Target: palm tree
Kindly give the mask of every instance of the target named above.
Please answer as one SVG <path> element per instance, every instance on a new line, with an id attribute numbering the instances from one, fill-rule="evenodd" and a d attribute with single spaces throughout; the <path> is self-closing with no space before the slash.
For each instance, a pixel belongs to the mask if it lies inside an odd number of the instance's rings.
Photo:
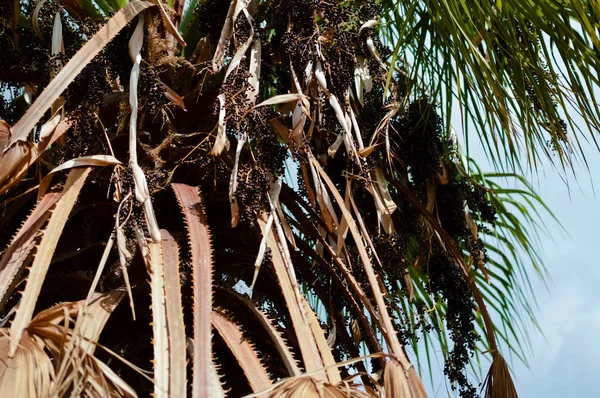
<path id="1" fill-rule="evenodd" d="M 581 113 L 590 131 L 597 127 L 597 106 L 593 100 L 600 45 L 594 27 L 599 20 L 595 4 L 573 0 L 526 3 L 515 0 L 493 2 L 333 0 L 174 0 L 164 4 L 159 0 L 26 0 L 2 3 L 0 135 L 0 247 L 1 372 L 0 396 L 174 396 L 241 396 L 254 393 L 270 396 L 355 396 L 426 397 L 426 393 L 413 362 L 429 363 L 432 343 L 441 345 L 450 386 L 465 398 L 479 394 L 467 372 L 484 354 L 492 359 L 483 392 L 488 398 L 517 396 L 503 353 L 513 353 L 525 362 L 528 324 L 535 321 L 529 276 L 545 274 L 535 246 L 543 203 L 521 174 L 547 152 L 566 167 L 577 152 L 579 134 L 569 111 Z M 450 122 L 455 103 L 463 109 L 464 127 L 474 126 L 499 172 L 483 173 L 461 149 Z M 505 189 L 507 178 L 520 182 L 521 189 Z M 418 353 L 417 339 L 424 338 L 426 354 Z"/>

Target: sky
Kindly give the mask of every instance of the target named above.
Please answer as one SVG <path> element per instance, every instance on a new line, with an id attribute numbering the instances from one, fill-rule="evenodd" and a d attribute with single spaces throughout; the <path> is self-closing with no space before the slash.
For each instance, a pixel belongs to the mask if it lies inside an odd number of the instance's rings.
<path id="1" fill-rule="evenodd" d="M 572 173 L 557 170 L 547 161 L 543 162 L 536 174 L 528 176 L 542 198 L 554 213 L 566 231 L 562 230 L 550 216 L 544 216 L 543 220 L 550 229 L 549 233 L 541 237 L 540 253 L 551 278 L 547 285 L 533 277 L 533 288 L 538 303 L 537 318 L 543 332 L 531 331 L 532 343 L 529 369 L 517 360 L 509 361 L 517 390 L 520 398 L 538 398 L 593 397 L 598 395 L 598 382 L 600 375 L 600 272 L 598 257 L 600 243 L 598 230 L 600 221 L 600 152 L 588 144 L 585 148 L 589 171 L 581 161 L 574 166 L 575 180 Z M 430 397 L 448 397 L 447 386 L 443 379 L 441 363 L 430 389 Z M 472 145 L 470 154 L 484 170 L 492 171 L 482 149 Z M 426 383 L 430 384 L 428 375 L 422 375 Z"/>
<path id="2" fill-rule="evenodd" d="M 598 263 L 599 235 L 596 230 L 600 224 L 600 153 L 590 146 L 587 155 L 589 170 L 581 163 L 575 166 L 576 182 L 572 177 L 568 179 L 568 185 L 562 180 L 559 172 L 551 168 L 548 164 L 544 165 L 545 174 L 534 178 L 538 192 L 557 217 L 567 231 L 568 235 L 563 232 L 547 216 L 545 222 L 551 227 L 550 236 L 542 237 L 541 248 L 542 258 L 552 279 L 547 288 L 539 282 L 533 286 L 539 306 L 538 321 L 545 335 L 533 334 L 532 345 L 533 356 L 530 361 L 530 369 L 515 363 L 513 368 L 518 391 L 521 398 L 534 397 L 556 398 L 561 397 L 588 397 L 597 396 L 597 384 L 600 373 L 600 345 L 597 340 L 600 329 L 600 270 Z"/>

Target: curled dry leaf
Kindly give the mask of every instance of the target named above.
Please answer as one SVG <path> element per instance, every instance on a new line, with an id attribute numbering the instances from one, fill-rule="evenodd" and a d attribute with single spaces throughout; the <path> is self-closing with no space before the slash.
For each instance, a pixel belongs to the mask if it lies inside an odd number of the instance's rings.
<path id="1" fill-rule="evenodd" d="M 241 133 L 238 139 L 235 155 L 234 163 L 231 174 L 229 186 L 229 197 L 232 217 L 231 222 L 232 227 L 237 227 L 239 220 L 239 207 L 236 196 L 238 172 L 240 157 L 243 148 L 248 138 L 247 133 Z"/>
<path id="2" fill-rule="evenodd" d="M 53 27 L 51 47 L 51 54 L 56 55 L 64 52 L 63 37 L 63 29 L 61 20 L 60 15 L 60 9 L 55 14 Z"/>
<path id="3" fill-rule="evenodd" d="M 140 72 L 141 56 L 141 52 L 143 41 L 144 15 L 141 14 L 133 34 L 129 41 L 128 48 L 130 57 L 134 63 L 131 70 L 130 77 L 130 90 L 129 101 L 131 109 L 129 128 L 129 152 L 130 156 L 129 163 L 132 171 L 135 188 L 135 196 L 138 201 L 142 205 L 146 222 L 152 242 L 157 244 L 161 241 L 159 229 L 151 199 L 146 178 L 142 168 L 139 166 L 137 156 L 137 130 L 138 108 L 138 84 Z M 138 238 L 138 244 L 143 245 L 141 238 Z"/>
<path id="4" fill-rule="evenodd" d="M 69 160 L 49 172 L 40 183 L 39 192 L 39 196 L 43 196 L 50 184 L 55 173 L 66 170 L 78 167 L 103 166 L 116 165 L 123 164 L 117 159 L 110 155 L 91 155 Z"/>
<path id="5" fill-rule="evenodd" d="M 241 13 L 243 13 L 250 27 L 250 34 L 247 40 L 242 45 L 238 47 L 227 68 L 224 79 L 226 80 L 231 73 L 235 70 L 245 56 L 246 53 L 252 43 L 254 36 L 254 30 L 252 18 L 248 12 L 246 6 L 241 7 Z M 238 1 L 238 5 L 246 3 L 240 0 Z M 234 20 L 236 19 L 237 15 L 234 15 Z"/>
<path id="6" fill-rule="evenodd" d="M 152 4 L 157 5 L 163 22 L 166 29 L 178 42 L 182 47 L 186 47 L 186 43 L 173 23 L 170 18 L 163 6 L 161 0 L 149 0 Z"/>
<path id="7" fill-rule="evenodd" d="M 230 144 L 226 134 L 226 123 L 225 118 L 226 114 L 225 103 L 225 98 L 223 94 L 221 94 L 217 97 L 219 101 L 219 113 L 217 129 L 217 134 L 216 138 L 215 143 L 211 151 L 211 155 L 215 156 L 219 156 L 224 149 L 228 151 Z"/>
<path id="8" fill-rule="evenodd" d="M 30 142 L 21 141 L 12 145 L 0 155 L 0 193 L 3 193 L 21 180 L 26 175 L 29 165 L 31 165 L 37 157 L 37 152 Z"/>

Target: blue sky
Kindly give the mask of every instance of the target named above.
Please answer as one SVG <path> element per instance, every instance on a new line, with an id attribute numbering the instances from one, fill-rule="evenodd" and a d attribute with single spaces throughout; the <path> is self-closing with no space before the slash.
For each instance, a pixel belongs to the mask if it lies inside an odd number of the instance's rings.
<path id="1" fill-rule="evenodd" d="M 600 345 L 597 340 L 600 327 L 600 269 L 598 265 L 599 235 L 596 230 L 600 224 L 600 202 L 593 188 L 600 189 L 600 153 L 590 146 L 587 155 L 590 171 L 581 164 L 575 165 L 576 182 L 572 177 L 568 179 L 569 186 L 560 178 L 560 174 L 545 163 L 545 174 L 533 179 L 541 196 L 550 207 L 568 232 L 568 236 L 557 228 L 551 228 L 551 236 L 543 238 L 541 252 L 546 266 L 552 278 L 547 290 L 540 282 L 534 286 L 539 307 L 538 320 L 546 338 L 538 334 L 533 335 L 533 356 L 530 369 L 514 363 L 514 372 L 520 397 L 545 397 L 549 398 L 568 397 L 597 397 L 597 384 L 600 373 Z M 547 220 L 547 225 L 554 225 L 551 220 Z"/>

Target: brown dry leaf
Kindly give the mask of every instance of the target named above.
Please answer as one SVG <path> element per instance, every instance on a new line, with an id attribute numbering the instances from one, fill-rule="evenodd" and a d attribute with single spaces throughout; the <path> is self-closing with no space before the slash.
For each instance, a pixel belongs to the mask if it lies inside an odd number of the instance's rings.
<path id="1" fill-rule="evenodd" d="M 384 371 L 384 380 L 385 394 L 386 398 L 412 398 L 413 396 L 406 375 L 402 366 L 397 360 L 392 360 L 386 364 Z"/>
<path id="2" fill-rule="evenodd" d="M 191 57 L 190 61 L 196 63 L 200 63 L 209 60 L 212 52 L 211 42 L 207 36 L 201 38 L 198 42 L 196 47 Z"/>
<path id="3" fill-rule="evenodd" d="M 34 398 L 43 397 L 47 397 L 53 385 L 54 373 L 54 369 L 51 360 L 44 351 L 43 346 L 38 338 L 27 333 L 23 335 L 15 353 L 13 355 L 9 355 L 10 342 L 7 334 L 3 333 L 0 336 L 0 396 L 5 397 Z"/>
<path id="4" fill-rule="evenodd" d="M 330 197 L 323 183 L 312 162 L 308 162 L 309 167 L 314 184 L 316 197 L 321 214 L 326 222 L 329 233 L 339 229 L 339 222 Z M 309 186 L 309 183 L 304 185 Z"/>
<path id="5" fill-rule="evenodd" d="M 56 108 L 52 116 L 47 122 L 43 124 L 40 130 L 40 140 L 36 145 L 28 141 L 19 141 L 9 147 L 11 141 L 10 126 L 5 122 L 1 120 L 0 129 L 0 193 L 5 191 L 20 181 L 26 174 L 28 167 L 35 162 L 40 155 L 44 152 L 46 148 L 62 136 L 71 126 L 71 121 L 67 119 L 63 118 L 63 110 L 64 100 L 60 98 L 55 101 L 52 108 Z"/>
<path id="6" fill-rule="evenodd" d="M 363 338 L 361 330 L 358 322 L 356 319 L 352 319 L 351 324 L 351 329 L 353 341 L 358 345 L 362 340 Z"/>
<path id="7" fill-rule="evenodd" d="M 32 242 L 38 232 L 50 215 L 50 209 L 54 206 L 61 196 L 61 193 L 51 193 L 44 196 L 16 234 L 4 254 L 0 262 L 0 310 L 2 310 L 16 283 L 18 275 L 24 270 L 24 262 L 33 248 Z"/>
<path id="8" fill-rule="evenodd" d="M 311 330 L 313 334 L 324 365 L 327 369 L 326 370 L 329 382 L 335 385 L 342 381 L 339 370 L 335 365 L 336 363 L 323 330 L 316 315 L 306 300 L 303 297 L 302 300 Z"/>
<path id="9" fill-rule="evenodd" d="M 484 382 L 484 398 L 518 398 L 518 396 L 507 364 L 502 355 L 496 352 L 492 364 Z"/>
<path id="10" fill-rule="evenodd" d="M 4 151 L 8 145 L 10 141 L 10 125 L 4 120 L 0 119 L 0 151 Z"/>
<path id="11" fill-rule="evenodd" d="M 272 263 L 289 312 L 300 349 L 305 367 L 308 372 L 314 371 L 323 367 L 317 346 L 307 320 L 305 311 L 301 302 L 301 294 L 295 281 L 290 275 L 292 264 L 282 252 L 275 234 L 271 230 L 268 234 L 268 245 L 272 250 Z M 265 235 L 266 233 L 266 217 L 264 214 L 258 218 L 258 224 Z M 325 378 L 324 373 L 318 378 Z"/>
<path id="12" fill-rule="evenodd" d="M 358 151 L 359 156 L 363 157 L 364 158 L 368 157 L 375 149 L 380 144 L 378 143 L 359 150 Z"/>
<path id="13" fill-rule="evenodd" d="M 239 213 L 239 207 L 236 195 L 239 164 L 241 153 L 244 146 L 248 138 L 248 134 L 244 132 L 239 134 L 235 155 L 234 162 L 230 178 L 229 187 L 229 197 L 232 217 L 231 222 L 232 227 L 237 227 L 240 218 Z"/>
<path id="14" fill-rule="evenodd" d="M 180 96 L 173 90 L 168 86 L 165 84 L 162 85 L 165 87 L 165 97 L 174 104 L 176 105 L 183 110 L 186 111 L 185 104 L 181 96 Z"/>
<path id="15" fill-rule="evenodd" d="M 414 398 L 427 398 L 427 393 L 422 383 L 420 378 L 415 369 L 414 366 L 410 366 L 410 367 L 406 373 L 407 375 L 409 385 L 413 394 Z"/>
<path id="16" fill-rule="evenodd" d="M 3 193 L 21 180 L 26 175 L 28 167 L 32 164 L 37 157 L 37 153 L 32 143 L 25 141 L 19 141 L 12 145 L 6 150 L 0 152 L 0 194 Z"/>
<path id="17" fill-rule="evenodd" d="M 25 289 L 14 320 L 11 325 L 10 334 L 10 356 L 14 355 L 25 330 L 31 321 L 36 302 L 57 244 L 69 215 L 76 201 L 80 191 L 92 168 L 74 169 L 70 172 L 61 197 L 58 201 L 45 230 L 37 250 L 35 258 L 29 272 Z"/>
<path id="18" fill-rule="evenodd" d="M 169 398 L 169 344 L 167 324 L 166 305 L 164 275 L 164 263 L 161 243 L 149 242 L 148 246 L 149 248 L 150 268 L 149 266 L 152 304 L 151 303 L 152 313 L 153 343 L 154 355 L 154 396 L 158 398 L 162 397 Z"/>
<path id="19" fill-rule="evenodd" d="M 280 137 L 286 144 L 288 143 L 290 139 L 289 134 L 290 136 L 290 130 L 282 124 L 280 120 L 278 119 L 271 119 L 270 123 L 274 130 L 278 133 Z"/>
<path id="20" fill-rule="evenodd" d="M 383 173 L 380 167 L 376 167 L 374 171 L 375 177 L 375 186 L 379 191 L 382 199 L 385 205 L 385 210 L 386 208 L 387 213 L 391 215 L 397 208 L 397 206 L 394 202 L 389 191 L 388 185 Z"/>
<path id="21" fill-rule="evenodd" d="M 437 172 L 437 178 L 440 184 L 443 185 L 447 185 L 449 182 L 449 174 L 447 169 L 443 161 L 440 158 L 440 168 L 442 169 L 442 173 Z"/>
<path id="22" fill-rule="evenodd" d="M 181 291 L 179 249 L 177 243 L 169 232 L 163 229 L 161 231 L 164 264 L 165 280 L 165 288 L 167 319 L 167 325 L 169 341 L 169 375 L 170 379 L 169 384 L 171 396 L 185 398 L 187 393 L 186 374 L 186 340 Z"/>
<path id="23" fill-rule="evenodd" d="M 64 396 L 68 393 L 100 398 L 111 396 L 137 397 L 136 393 L 118 376 L 106 365 L 92 356 L 97 341 L 110 315 L 124 296 L 124 291 L 112 291 L 105 293 L 94 293 L 90 300 L 63 303 L 40 312 L 31 322 L 24 337 L 29 335 L 37 337 L 41 347 L 45 346 L 49 354 L 53 357 L 54 373 L 52 389 L 47 396 Z"/>
<path id="24" fill-rule="evenodd" d="M 394 225 L 391 216 L 397 207 L 393 200 L 389 191 L 388 185 L 381 169 L 377 167 L 374 171 L 375 180 L 369 185 L 369 189 L 374 198 L 378 217 L 381 224 L 386 233 L 391 234 L 394 232 Z"/>
<path id="25" fill-rule="evenodd" d="M 56 385 L 50 396 L 64 396 L 67 390 L 83 392 L 91 379 L 95 379 L 99 376 L 86 371 L 100 335 L 108 319 L 124 295 L 123 291 L 113 291 L 106 293 L 93 293 L 90 302 L 86 300 L 62 304 L 51 309 L 43 311 L 34 318 L 28 327 L 27 331 L 43 340 L 55 359 Z M 70 330 L 71 319 L 75 315 L 77 319 Z M 59 325 L 63 322 L 64 326 Z"/>
<path id="26" fill-rule="evenodd" d="M 183 184 L 171 184 L 184 215 L 188 230 L 188 239 L 192 260 L 192 268 L 194 299 L 194 340 L 196 349 L 193 358 L 193 397 L 207 397 L 211 395 L 211 391 L 219 389 L 212 384 L 216 382 L 211 375 L 212 361 L 211 344 L 212 340 L 211 335 L 212 283 L 212 249 L 209 229 L 205 215 L 203 205 L 198 188 Z"/>
<path id="27" fill-rule="evenodd" d="M 234 355 L 247 378 L 250 386 L 254 392 L 261 391 L 270 387 L 271 383 L 267 370 L 262 363 L 253 347 L 243 335 L 238 326 L 224 315 L 216 311 L 212 311 L 211 317 L 212 323 Z"/>
<path id="28" fill-rule="evenodd" d="M 78 317 L 79 328 L 77 330 L 77 336 L 80 340 L 79 345 L 80 349 L 91 356 L 94 352 L 96 347 L 94 343 L 97 342 L 110 316 L 125 295 L 125 292 L 121 290 L 114 290 L 106 293 L 94 293 L 89 300 L 81 301 L 78 303 L 82 308 Z"/>

